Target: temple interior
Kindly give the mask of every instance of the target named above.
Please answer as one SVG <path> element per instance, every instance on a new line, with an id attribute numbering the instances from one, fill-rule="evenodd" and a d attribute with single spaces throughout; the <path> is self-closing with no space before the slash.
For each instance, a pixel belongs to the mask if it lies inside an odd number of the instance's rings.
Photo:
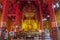
<path id="1" fill-rule="evenodd" d="M 60 40 L 60 0 L 0 0 L 0 40 L 16 40 L 14 39 L 19 40 Z"/>

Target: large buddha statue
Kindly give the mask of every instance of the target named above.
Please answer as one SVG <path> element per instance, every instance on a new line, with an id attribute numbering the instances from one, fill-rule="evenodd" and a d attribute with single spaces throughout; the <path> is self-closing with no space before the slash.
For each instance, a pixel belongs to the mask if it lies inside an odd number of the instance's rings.
<path id="1" fill-rule="evenodd" d="M 38 30 L 37 20 L 35 18 L 35 14 L 33 13 L 25 13 L 24 16 L 22 23 L 22 30 L 27 31 L 34 31 Z"/>
<path id="2" fill-rule="evenodd" d="M 38 22 L 37 24 L 37 18 L 35 17 L 37 17 L 36 13 L 37 13 L 35 6 L 31 4 L 27 4 L 23 9 L 23 13 L 22 26 L 22 30 L 27 31 L 34 31 L 38 30 L 38 24 L 37 26 Z"/>

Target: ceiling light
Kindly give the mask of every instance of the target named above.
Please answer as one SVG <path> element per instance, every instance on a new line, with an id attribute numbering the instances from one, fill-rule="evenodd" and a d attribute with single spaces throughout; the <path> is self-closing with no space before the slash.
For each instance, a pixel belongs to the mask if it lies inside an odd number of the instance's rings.
<path id="1" fill-rule="evenodd" d="M 47 21 L 47 18 L 43 18 L 43 21 Z"/>
<path id="2" fill-rule="evenodd" d="M 56 5 L 53 5 L 53 8 L 56 8 Z"/>
<path id="3" fill-rule="evenodd" d="M 48 18 L 51 16 L 47 15 Z"/>
<path id="4" fill-rule="evenodd" d="M 16 28 L 18 28 L 18 25 L 16 25 Z"/>
<path id="5" fill-rule="evenodd" d="M 59 3 L 56 3 L 56 6 L 59 7 Z"/>

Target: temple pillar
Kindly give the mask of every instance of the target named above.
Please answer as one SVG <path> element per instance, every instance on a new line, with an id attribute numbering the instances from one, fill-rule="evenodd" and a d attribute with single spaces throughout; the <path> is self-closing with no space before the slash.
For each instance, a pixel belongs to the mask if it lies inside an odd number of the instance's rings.
<path id="1" fill-rule="evenodd" d="M 57 33 L 57 28 L 55 22 L 55 13 L 53 9 L 53 5 L 51 4 L 53 4 L 52 0 L 48 0 L 47 2 L 48 6 L 48 8 L 50 16 L 50 33 L 52 40 L 58 40 Z"/>
<path id="2" fill-rule="evenodd" d="M 19 10 L 18 6 L 19 8 L 18 3 L 16 3 L 16 7 L 15 11 L 16 15 L 15 24 L 18 25 L 19 19 Z"/>
<path id="3" fill-rule="evenodd" d="M 6 12 L 6 8 L 7 0 L 4 0 L 3 3 L 3 8 L 2 11 L 3 9 L 2 15 L 1 22 L 1 26 L 2 28 L 5 24 Z"/>
<path id="4" fill-rule="evenodd" d="M 39 26 L 40 24 L 39 29 L 40 31 L 41 29 L 42 36 L 42 40 L 44 40 L 44 33 L 43 22 L 43 14 L 42 7 L 42 3 L 40 3 L 43 1 L 39 1 L 41 2 L 38 1 L 37 0 L 38 4 L 39 11 L 40 19 Z M 41 37 L 41 36 L 40 35 L 40 37 Z"/>

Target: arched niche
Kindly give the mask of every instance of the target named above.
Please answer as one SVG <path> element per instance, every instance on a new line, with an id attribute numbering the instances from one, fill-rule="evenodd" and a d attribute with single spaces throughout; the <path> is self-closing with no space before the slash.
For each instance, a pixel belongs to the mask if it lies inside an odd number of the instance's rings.
<path id="1" fill-rule="evenodd" d="M 23 13 L 22 18 L 22 30 L 27 31 L 31 31 L 29 30 L 33 31 L 37 31 L 38 29 L 38 22 L 37 15 L 38 11 L 37 13 L 37 8 L 34 8 L 36 7 L 32 4 L 28 4 L 26 5 L 25 5 L 22 11 L 22 15 Z"/>

